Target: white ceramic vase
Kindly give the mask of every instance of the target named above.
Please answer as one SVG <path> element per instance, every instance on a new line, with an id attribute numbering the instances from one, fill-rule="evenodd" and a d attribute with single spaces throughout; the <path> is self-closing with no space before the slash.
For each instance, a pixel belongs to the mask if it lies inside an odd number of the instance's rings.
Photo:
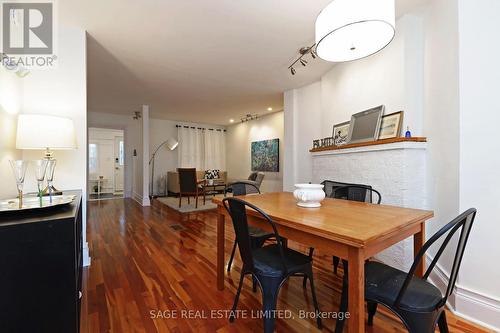
<path id="1" fill-rule="evenodd" d="M 321 206 L 321 201 L 323 201 L 325 197 L 325 193 L 323 190 L 324 185 L 318 184 L 295 184 L 294 196 L 297 201 L 297 205 L 301 207 L 310 208 L 316 208 Z"/>

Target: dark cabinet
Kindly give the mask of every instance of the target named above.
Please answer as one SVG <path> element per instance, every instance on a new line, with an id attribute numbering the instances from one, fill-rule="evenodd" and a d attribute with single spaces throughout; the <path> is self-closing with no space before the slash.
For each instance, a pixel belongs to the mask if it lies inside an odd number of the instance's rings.
<path id="1" fill-rule="evenodd" d="M 5 333 L 71 333 L 79 331 L 80 306 L 82 273 L 82 224 L 81 191 L 71 191 L 64 193 L 77 195 L 74 202 L 69 205 L 42 210 L 19 213 L 0 213 L 0 332 Z"/>

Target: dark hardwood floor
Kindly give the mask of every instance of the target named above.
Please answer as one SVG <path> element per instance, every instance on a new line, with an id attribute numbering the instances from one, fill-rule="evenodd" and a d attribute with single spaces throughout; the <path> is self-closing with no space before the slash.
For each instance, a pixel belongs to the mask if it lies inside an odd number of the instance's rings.
<path id="1" fill-rule="evenodd" d="M 193 213 L 183 216 L 172 210 L 159 204 L 153 208 L 144 208 L 130 199 L 89 202 L 87 235 L 92 263 L 84 274 L 84 295 L 82 307 L 82 333 L 115 332 L 119 333 L 136 332 L 262 332 L 262 320 L 251 316 L 261 309 L 260 293 L 251 292 L 251 282 L 248 277 L 240 298 L 239 309 L 246 310 L 247 318 L 239 318 L 231 325 L 222 312 L 231 308 L 239 275 L 240 260 L 237 254 L 231 273 L 226 274 L 226 291 L 218 291 L 216 287 L 216 215 L 212 212 Z M 313 307 L 309 288 L 304 291 L 301 278 L 292 278 L 281 290 L 277 309 L 290 310 L 282 315 L 291 315 L 295 318 L 277 320 L 276 332 L 319 332 L 315 325 L 315 319 L 299 319 L 299 310 L 312 311 Z M 321 310 L 327 312 L 337 312 L 340 295 L 341 278 L 333 275 L 330 257 L 316 253 L 315 258 L 315 280 Z M 401 323 L 386 311 L 378 311 L 372 328 L 367 326 L 367 332 L 406 332 Z M 487 332 L 448 313 L 450 332 Z M 226 249 L 228 258 L 233 242 L 234 235 L 227 227 Z M 335 324 L 335 319 L 325 319 L 324 332 L 331 332 Z M 305 252 L 308 248 L 290 240 L 290 246 Z M 222 310 L 214 315 L 223 317 L 209 319 L 212 310 Z M 161 318 L 176 314 L 178 319 Z"/>

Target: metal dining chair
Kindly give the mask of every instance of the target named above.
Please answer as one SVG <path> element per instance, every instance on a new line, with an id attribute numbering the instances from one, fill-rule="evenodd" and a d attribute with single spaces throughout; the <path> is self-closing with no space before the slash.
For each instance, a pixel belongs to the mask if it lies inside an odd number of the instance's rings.
<path id="1" fill-rule="evenodd" d="M 243 263 L 237 291 L 229 318 L 230 322 L 234 322 L 235 314 L 245 275 L 251 275 L 258 284 L 262 293 L 264 329 L 265 333 L 274 333 L 275 321 L 275 313 L 278 295 L 283 284 L 292 276 L 307 276 L 310 282 L 312 296 L 314 308 L 317 315 L 317 325 L 320 330 L 322 326 L 319 307 L 316 296 L 313 278 L 312 259 L 308 256 L 284 246 L 275 224 L 269 216 L 256 206 L 238 198 L 231 197 L 223 199 L 223 204 L 231 217 L 239 250 Z M 270 224 L 276 244 L 267 245 L 259 248 L 253 248 L 250 241 L 249 228 L 247 221 L 247 207 L 252 209 L 262 218 Z"/>
<path id="2" fill-rule="evenodd" d="M 233 196 L 240 196 L 250 194 L 260 194 L 259 188 L 253 184 L 244 182 L 235 182 L 230 184 L 225 188 L 224 192 L 225 196 L 229 193 L 232 193 Z M 274 234 L 253 226 L 249 226 L 249 235 L 252 248 L 259 248 L 263 246 L 266 240 L 273 238 Z M 227 272 L 230 272 L 232 264 L 236 250 L 237 243 L 235 239 L 231 253 L 227 268 Z"/>
<path id="3" fill-rule="evenodd" d="M 448 327 L 446 317 L 445 307 L 448 297 L 452 295 L 468 239 L 476 214 L 476 209 L 471 208 L 458 216 L 438 231 L 426 242 L 418 253 L 408 273 L 379 262 L 366 262 L 365 267 L 365 296 L 368 306 L 368 325 L 372 326 L 378 303 L 382 304 L 399 317 L 410 333 L 433 333 L 437 324 L 441 333 L 448 333 Z M 452 268 L 445 295 L 441 294 L 440 290 L 428 281 L 429 276 L 452 238 L 460 230 Z M 416 269 L 429 248 L 444 236 L 444 239 L 428 268 L 422 278 L 415 276 Z M 341 299 L 340 312 L 346 312 L 348 308 L 348 267 L 347 262 L 343 261 L 345 270 L 344 272 L 343 287 Z M 337 320 L 335 333 L 342 333 L 345 319 Z"/>
<path id="4" fill-rule="evenodd" d="M 362 202 L 373 203 L 380 204 L 382 199 L 380 192 L 374 189 L 370 185 L 355 184 L 351 184 L 332 181 L 327 180 L 321 183 L 326 186 L 324 188 L 326 195 L 331 198 Z M 338 267 L 340 263 L 340 258 L 336 256 L 333 256 L 332 259 L 334 275 L 338 273 Z M 314 252 L 314 248 L 310 248 L 309 255 L 312 256 Z M 306 284 L 306 280 L 304 280 L 303 285 L 305 288 Z M 374 194 L 376 195 L 376 200 L 373 200 Z"/>

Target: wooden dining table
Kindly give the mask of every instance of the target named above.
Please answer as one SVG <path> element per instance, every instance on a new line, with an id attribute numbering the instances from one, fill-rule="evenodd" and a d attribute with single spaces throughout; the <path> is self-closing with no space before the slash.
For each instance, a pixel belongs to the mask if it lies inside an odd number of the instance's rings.
<path id="1" fill-rule="evenodd" d="M 366 259 L 413 235 L 414 253 L 418 253 L 425 241 L 425 222 L 434 216 L 430 211 L 326 198 L 320 208 L 304 208 L 297 206 L 292 193 L 286 192 L 279 192 L 237 197 L 260 208 L 270 216 L 276 225 L 281 236 L 315 248 L 323 254 L 334 255 L 348 261 L 349 265 L 348 288 L 348 302 L 350 317 L 347 321 L 349 332 L 365 332 L 365 317 L 364 294 L 365 282 L 364 264 Z M 219 290 L 224 290 L 225 266 L 225 227 L 227 222 L 232 227 L 230 216 L 222 204 L 222 198 L 217 197 L 212 200 L 217 206 L 217 286 Z M 251 209 L 247 209 L 248 223 L 272 232 L 271 226 Z M 424 273 L 425 261 L 421 261 L 415 273 L 421 277 Z"/>

